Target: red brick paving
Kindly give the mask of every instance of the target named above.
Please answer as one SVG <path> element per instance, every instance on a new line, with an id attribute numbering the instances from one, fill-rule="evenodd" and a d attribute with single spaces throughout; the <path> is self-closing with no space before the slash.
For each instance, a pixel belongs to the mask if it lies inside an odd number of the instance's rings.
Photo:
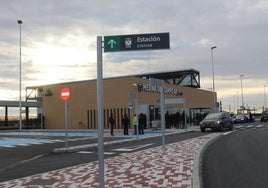
<path id="1" fill-rule="evenodd" d="M 216 133 L 183 141 L 166 145 L 164 149 L 162 146 L 132 153 L 125 153 L 115 157 L 105 159 L 105 187 L 120 188 L 133 188 L 131 187 L 140 188 L 164 188 L 168 187 L 173 188 L 192 188 L 192 178 L 195 158 L 198 150 L 203 144 L 217 135 Z M 74 187 L 81 188 L 98 188 L 98 163 L 97 161 L 66 168 L 44 173 L 0 183 L 0 187 L 19 188 L 25 187 L 30 188 L 51 188 L 49 187 L 58 188 Z M 47 180 L 52 184 L 42 185 L 33 185 L 33 180 L 37 181 L 40 180 Z"/>

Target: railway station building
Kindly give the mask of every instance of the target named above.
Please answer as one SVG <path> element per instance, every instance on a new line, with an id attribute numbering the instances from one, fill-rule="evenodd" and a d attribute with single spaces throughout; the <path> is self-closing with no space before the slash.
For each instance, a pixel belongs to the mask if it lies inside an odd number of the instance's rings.
<path id="1" fill-rule="evenodd" d="M 133 115 L 142 113 L 146 115 L 147 119 L 147 127 L 150 127 L 155 120 L 160 120 L 160 94 L 161 88 L 152 84 L 150 80 L 154 79 L 163 80 L 164 85 L 163 90 L 165 101 L 170 101 L 165 103 L 165 112 L 172 114 L 186 112 L 187 122 L 193 125 L 197 124 L 199 120 L 199 116 L 214 110 L 213 98 L 216 93 L 206 90 L 201 89 L 200 84 L 200 75 L 199 71 L 192 69 L 184 70 L 143 74 L 107 78 L 103 78 L 103 104 L 104 128 L 109 128 L 109 124 L 108 119 L 112 113 L 115 120 L 115 129 L 120 129 L 123 127 L 121 119 L 125 113 L 131 120 Z M 81 129 L 97 129 L 97 105 L 97 79 L 89 80 L 46 85 L 26 87 L 26 101 L 42 102 L 39 110 L 42 114 L 44 124 L 43 129 L 65 129 L 65 102 L 60 97 L 60 90 L 64 87 L 68 87 L 72 93 L 68 103 L 70 111 L 69 115 L 70 123 L 70 129 L 74 130 Z"/>

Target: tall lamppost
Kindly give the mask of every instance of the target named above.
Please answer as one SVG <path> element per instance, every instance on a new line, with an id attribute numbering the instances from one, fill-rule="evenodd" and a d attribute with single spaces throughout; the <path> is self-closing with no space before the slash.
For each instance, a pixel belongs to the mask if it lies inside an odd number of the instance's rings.
<path id="1" fill-rule="evenodd" d="M 235 95 L 233 95 L 233 111 L 234 115 L 236 111 L 236 104 L 235 99 Z"/>
<path id="2" fill-rule="evenodd" d="M 212 73 L 213 87 L 213 102 L 214 112 L 218 111 L 215 109 L 217 108 L 216 105 L 216 97 L 215 88 L 214 73 L 214 64 L 213 53 L 213 49 L 217 48 L 218 47 L 214 46 L 212 47 L 211 48 L 211 54 L 212 68 Z"/>
<path id="3" fill-rule="evenodd" d="M 21 24 L 23 23 L 22 20 L 17 20 L 18 25 L 19 23 L 20 29 L 20 52 L 19 57 L 20 55 L 19 60 L 19 127 L 21 131 L 22 129 L 22 106 L 21 102 L 22 104 L 21 99 Z"/>
<path id="4" fill-rule="evenodd" d="M 238 109 L 240 109 L 239 104 L 239 92 L 238 90 L 236 94 L 237 102 L 237 108 L 236 113 L 238 113 Z"/>
<path id="5" fill-rule="evenodd" d="M 244 75 L 242 74 L 240 75 L 241 87 L 241 91 L 242 105 L 242 110 L 244 113 L 244 100 L 243 91 L 242 78 Z"/>
<path id="6" fill-rule="evenodd" d="M 264 111 L 266 111 L 266 85 L 264 85 Z"/>

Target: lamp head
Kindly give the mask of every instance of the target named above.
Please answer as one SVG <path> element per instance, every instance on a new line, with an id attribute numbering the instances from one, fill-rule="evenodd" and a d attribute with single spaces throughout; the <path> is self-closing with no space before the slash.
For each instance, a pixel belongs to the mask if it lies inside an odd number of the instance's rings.
<path id="1" fill-rule="evenodd" d="M 217 48 L 217 46 L 213 46 L 212 48 L 211 46 L 211 50 L 212 50 L 216 48 Z"/>
<path id="2" fill-rule="evenodd" d="M 17 20 L 18 25 L 19 24 L 22 24 L 23 23 L 22 20 Z"/>

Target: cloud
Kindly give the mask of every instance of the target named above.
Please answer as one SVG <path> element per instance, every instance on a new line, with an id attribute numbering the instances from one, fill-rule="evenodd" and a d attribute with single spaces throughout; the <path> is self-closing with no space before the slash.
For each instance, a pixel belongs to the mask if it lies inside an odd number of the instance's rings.
<path id="1" fill-rule="evenodd" d="M 57 1 L 51 0 L 41 0 L 37 1 L 31 0 L 3 1 L 0 10 L 0 71 L 1 87 L 7 90 L 16 90 L 18 81 L 19 41 L 19 26 L 15 20 L 22 19 L 22 63 L 23 87 L 35 85 L 96 78 L 96 36 L 148 33 L 170 32 L 171 49 L 162 51 L 111 53 L 104 53 L 104 76 L 108 77 L 124 75 L 135 73 L 155 72 L 193 68 L 200 71 L 202 88 L 206 89 L 212 87 L 211 74 L 211 46 L 217 46 L 214 52 L 215 74 L 216 87 L 223 104 L 228 108 L 230 102 L 229 98 L 239 90 L 239 74 L 245 74 L 245 98 L 249 94 L 258 97 L 261 93 L 261 89 L 268 82 L 267 75 L 267 56 L 268 40 L 266 36 L 268 17 L 268 3 L 264 0 L 246 1 L 242 0 L 234 1 L 205 0 L 201 1 L 196 0 L 180 1 L 168 0 L 164 1 L 156 0 L 139 0 L 133 1 L 113 0 L 90 1 L 78 0 L 74 1 L 68 0 Z M 262 106 L 263 102 L 256 100 L 256 106 Z M 4 100 L 7 96 L 2 92 L 0 98 Z M 258 95 L 250 92 L 254 90 L 260 92 Z M 255 97 L 249 97 L 253 105 Z"/>

